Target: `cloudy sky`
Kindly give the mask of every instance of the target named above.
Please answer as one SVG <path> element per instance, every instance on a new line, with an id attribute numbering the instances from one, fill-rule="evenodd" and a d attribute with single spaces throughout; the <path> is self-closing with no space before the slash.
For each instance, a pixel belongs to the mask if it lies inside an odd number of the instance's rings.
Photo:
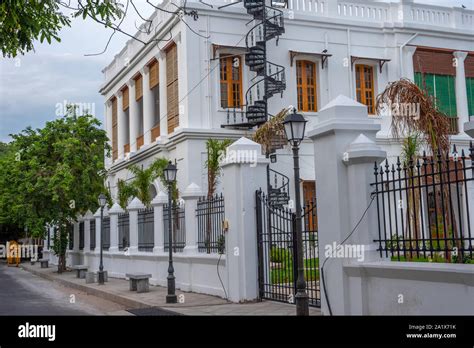
<path id="1" fill-rule="evenodd" d="M 121 49 L 129 38 L 118 33 L 114 36 L 106 52 L 98 56 L 85 56 L 85 54 L 97 53 L 103 50 L 111 32 L 105 29 L 95 22 L 75 18 L 71 28 L 63 29 L 60 33 L 61 43 L 44 44 L 36 43 L 36 51 L 13 59 L 2 58 L 0 62 L 0 141 L 10 141 L 8 134 L 19 132 L 27 126 L 42 127 L 47 120 L 53 119 L 62 112 L 67 102 L 81 103 L 101 120 L 103 116 L 103 100 L 98 91 L 103 79 L 101 71 Z M 129 12 L 122 26 L 127 32 L 136 33 L 135 25 L 141 24 L 139 16 L 133 12 Z M 440 4 L 451 6 L 464 4 L 472 9 L 474 0 L 423 0 L 424 3 Z M 142 14 L 147 17 L 152 14 L 152 8 L 143 0 L 135 0 L 134 2 Z M 155 5 L 160 1 L 154 0 Z"/>

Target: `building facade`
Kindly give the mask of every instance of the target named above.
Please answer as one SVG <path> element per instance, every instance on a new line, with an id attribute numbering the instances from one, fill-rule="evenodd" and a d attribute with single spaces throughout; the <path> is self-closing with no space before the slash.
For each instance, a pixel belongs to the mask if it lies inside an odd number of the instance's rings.
<path id="1" fill-rule="evenodd" d="M 100 91 L 105 99 L 105 124 L 113 152 L 106 162 L 109 175 L 107 179 L 113 198 L 117 198 L 117 181 L 131 179 L 127 167 L 132 164 L 147 166 L 158 156 L 177 161 L 179 189 L 183 190 L 191 183 L 196 183 L 205 191 L 207 187 L 206 154 L 205 141 L 210 138 L 237 139 L 243 136 L 251 137 L 254 131 L 251 127 L 232 127 L 239 123 L 240 111 L 249 101 L 248 89 L 253 86 L 256 75 L 246 64 L 246 53 L 253 20 L 242 3 L 233 4 L 229 1 L 186 1 L 186 13 L 180 13 L 170 1 L 165 0 L 150 18 L 152 30 L 146 33 L 149 23 L 145 23 L 137 34 L 103 71 L 105 81 Z M 474 112 L 474 11 L 462 8 L 441 7 L 404 0 L 399 2 L 304 0 L 288 0 L 271 4 L 283 13 L 284 31 L 278 38 L 267 43 L 267 58 L 285 70 L 285 90 L 269 99 L 269 114 L 274 115 L 289 105 L 295 106 L 309 121 L 308 130 L 318 124 L 318 112 L 339 95 L 344 95 L 367 106 L 369 117 L 382 126 L 376 140 L 392 158 L 400 153 L 400 144 L 392 136 L 390 130 L 391 116 L 377 114 L 375 108 L 376 96 L 383 91 L 389 82 L 404 78 L 414 81 L 435 96 L 440 109 L 450 118 L 452 142 L 465 149 L 470 139 L 463 131 L 463 125 Z M 315 194 L 313 149 L 308 139 L 301 148 L 301 176 L 305 198 Z M 284 148 L 277 151 L 277 162 L 270 167 L 290 177 L 292 170 L 290 151 Z M 158 180 L 152 189 L 156 193 L 162 189 Z M 188 16 L 195 9 L 197 16 Z"/>

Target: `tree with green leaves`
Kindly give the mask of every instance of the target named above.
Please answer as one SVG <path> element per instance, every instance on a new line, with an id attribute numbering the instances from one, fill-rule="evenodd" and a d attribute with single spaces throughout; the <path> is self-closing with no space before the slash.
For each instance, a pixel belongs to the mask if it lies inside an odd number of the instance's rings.
<path id="1" fill-rule="evenodd" d="M 104 153 L 110 153 L 106 132 L 100 128 L 100 122 L 91 115 L 77 116 L 71 113 L 63 117 L 46 123 L 44 128 L 35 130 L 29 127 L 19 134 L 13 135 L 12 148 L 3 160 L 0 169 L 0 222 L 5 220 L 26 228 L 30 236 L 44 238 L 46 224 L 59 227 L 54 250 L 59 259 L 58 272 L 65 270 L 65 257 L 68 231 L 66 227 L 73 222 L 79 214 L 98 207 L 97 197 L 104 189 L 105 170 L 104 165 Z"/>
<path id="2" fill-rule="evenodd" d="M 222 154 L 232 142 L 231 140 L 225 139 L 227 140 L 208 139 L 206 143 L 207 159 L 205 163 L 205 167 L 208 173 L 208 197 L 212 197 L 215 193 L 219 182 L 219 178 L 221 173 L 221 168 L 219 162 Z"/>

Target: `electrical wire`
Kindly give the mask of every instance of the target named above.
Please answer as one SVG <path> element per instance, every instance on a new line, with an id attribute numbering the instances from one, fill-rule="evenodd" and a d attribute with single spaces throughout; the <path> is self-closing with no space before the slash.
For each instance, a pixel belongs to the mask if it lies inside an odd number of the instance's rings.
<path id="1" fill-rule="evenodd" d="M 321 276 L 323 284 L 323 291 L 326 302 L 327 303 L 329 312 L 331 316 L 333 315 L 326 287 L 326 283 L 324 275 L 324 267 L 326 263 L 330 258 L 328 256 L 323 263 L 321 267 Z M 348 236 L 339 244 L 343 245 L 352 235 L 357 229 L 360 224 L 363 220 L 365 216 L 370 208 L 376 196 L 373 192 L 371 198 L 371 200 L 356 225 L 352 230 Z"/>
<path id="2" fill-rule="evenodd" d="M 217 264 L 217 274 L 223 290 L 225 295 L 225 298 L 228 302 L 228 296 L 222 280 L 219 273 L 219 265 L 222 257 L 222 253 L 219 253 L 219 256 Z"/>

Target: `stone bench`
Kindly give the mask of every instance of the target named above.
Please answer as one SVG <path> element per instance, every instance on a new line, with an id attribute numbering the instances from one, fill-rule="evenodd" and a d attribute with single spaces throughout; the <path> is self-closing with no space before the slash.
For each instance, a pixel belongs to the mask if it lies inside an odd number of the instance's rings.
<path id="1" fill-rule="evenodd" d="M 86 278 L 85 277 L 85 275 L 88 269 L 88 266 L 84 265 L 75 265 L 70 268 L 76 271 L 76 277 L 82 279 Z"/>
<path id="2" fill-rule="evenodd" d="M 137 291 L 137 293 L 140 293 L 149 292 L 149 278 L 151 278 L 151 274 L 141 273 L 127 273 L 125 277 L 129 278 L 130 291 Z"/>
<path id="3" fill-rule="evenodd" d="M 41 265 L 41 268 L 48 268 L 49 266 L 49 259 L 40 259 L 39 261 Z"/>

